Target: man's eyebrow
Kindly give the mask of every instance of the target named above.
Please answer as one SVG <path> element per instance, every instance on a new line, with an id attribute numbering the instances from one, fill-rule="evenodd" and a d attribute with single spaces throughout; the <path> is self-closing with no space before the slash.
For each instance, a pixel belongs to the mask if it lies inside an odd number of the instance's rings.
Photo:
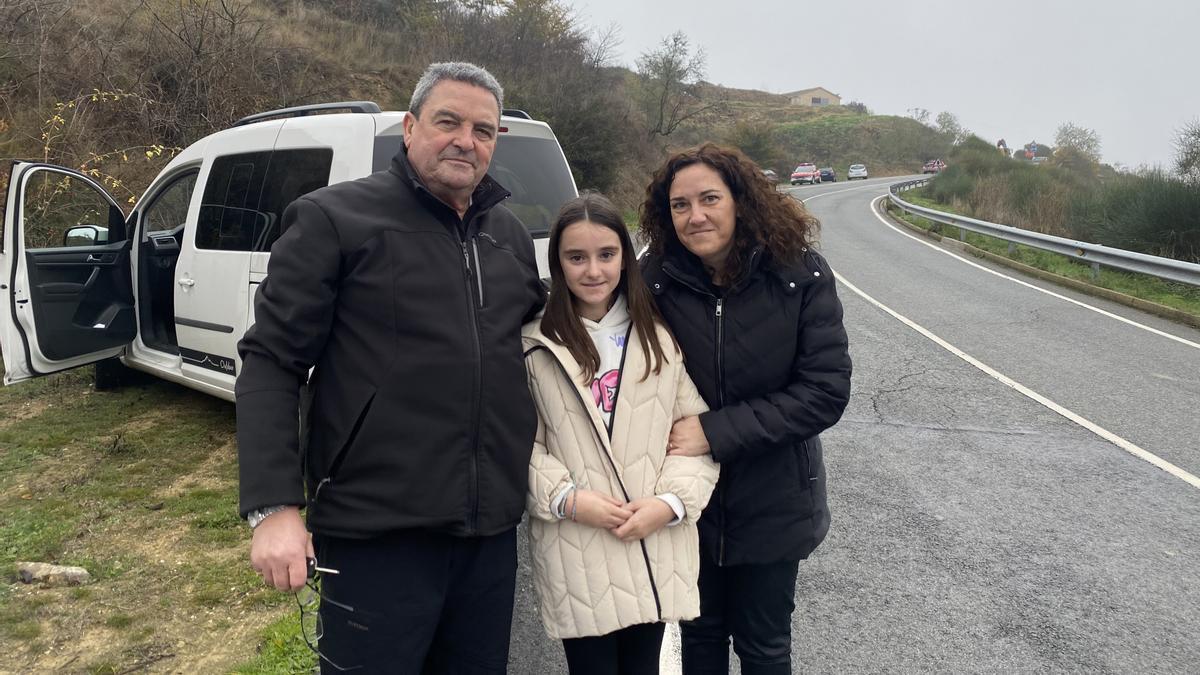
<path id="1" fill-rule="evenodd" d="M 457 113 L 448 109 L 438 109 L 431 115 L 435 118 L 449 118 L 455 121 L 461 122 L 463 118 Z"/>
<path id="2" fill-rule="evenodd" d="M 435 121 L 444 119 L 448 119 L 460 124 L 465 121 L 464 116 L 450 109 L 439 109 L 433 112 L 432 117 Z M 489 121 L 475 123 L 474 127 L 487 131 L 492 134 L 496 134 L 497 126 Z"/>

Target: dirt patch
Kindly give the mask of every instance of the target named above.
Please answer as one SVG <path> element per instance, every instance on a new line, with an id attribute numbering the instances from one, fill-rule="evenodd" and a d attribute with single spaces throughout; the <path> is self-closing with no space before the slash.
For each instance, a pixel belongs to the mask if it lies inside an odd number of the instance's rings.
<path id="1" fill-rule="evenodd" d="M 6 428 L 14 423 L 40 415 L 51 404 L 47 401 L 39 399 L 36 399 L 3 406 L 0 406 L 0 429 Z"/>
<path id="2" fill-rule="evenodd" d="M 227 486 L 229 481 L 226 476 L 229 466 L 237 462 L 235 442 L 231 441 L 212 451 L 192 472 L 180 476 L 169 485 L 155 493 L 157 498 L 166 498 L 175 497 L 190 491 L 201 489 L 217 490 Z"/>

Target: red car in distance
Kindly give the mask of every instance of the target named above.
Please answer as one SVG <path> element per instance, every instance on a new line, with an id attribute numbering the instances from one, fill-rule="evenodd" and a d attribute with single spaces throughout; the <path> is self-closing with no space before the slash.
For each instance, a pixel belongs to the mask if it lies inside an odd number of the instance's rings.
<path id="1" fill-rule="evenodd" d="M 819 170 L 813 163 L 801 163 L 796 168 L 791 175 L 790 181 L 793 186 L 801 183 L 816 184 L 821 183 L 821 178 Z"/>

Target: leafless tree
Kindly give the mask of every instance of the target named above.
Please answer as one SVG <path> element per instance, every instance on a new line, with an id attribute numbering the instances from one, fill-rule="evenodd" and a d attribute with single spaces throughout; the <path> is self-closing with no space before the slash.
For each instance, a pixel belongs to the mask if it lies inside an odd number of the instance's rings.
<path id="1" fill-rule="evenodd" d="M 698 86 L 705 73 L 705 54 L 702 48 L 692 51 L 687 35 L 677 31 L 663 40 L 659 48 L 645 53 L 636 61 L 641 89 L 641 97 L 647 120 L 647 135 L 652 138 L 656 136 L 670 136 L 682 123 L 720 105 L 720 101 L 707 101 L 700 95 Z"/>

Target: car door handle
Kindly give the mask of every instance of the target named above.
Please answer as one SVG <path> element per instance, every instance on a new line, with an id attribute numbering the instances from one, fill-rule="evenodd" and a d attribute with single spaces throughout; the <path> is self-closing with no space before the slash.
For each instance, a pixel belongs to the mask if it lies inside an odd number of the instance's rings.
<path id="1" fill-rule="evenodd" d="M 195 285 L 195 280 L 188 278 L 179 279 L 177 283 L 181 286 L 187 287 L 191 287 Z"/>

